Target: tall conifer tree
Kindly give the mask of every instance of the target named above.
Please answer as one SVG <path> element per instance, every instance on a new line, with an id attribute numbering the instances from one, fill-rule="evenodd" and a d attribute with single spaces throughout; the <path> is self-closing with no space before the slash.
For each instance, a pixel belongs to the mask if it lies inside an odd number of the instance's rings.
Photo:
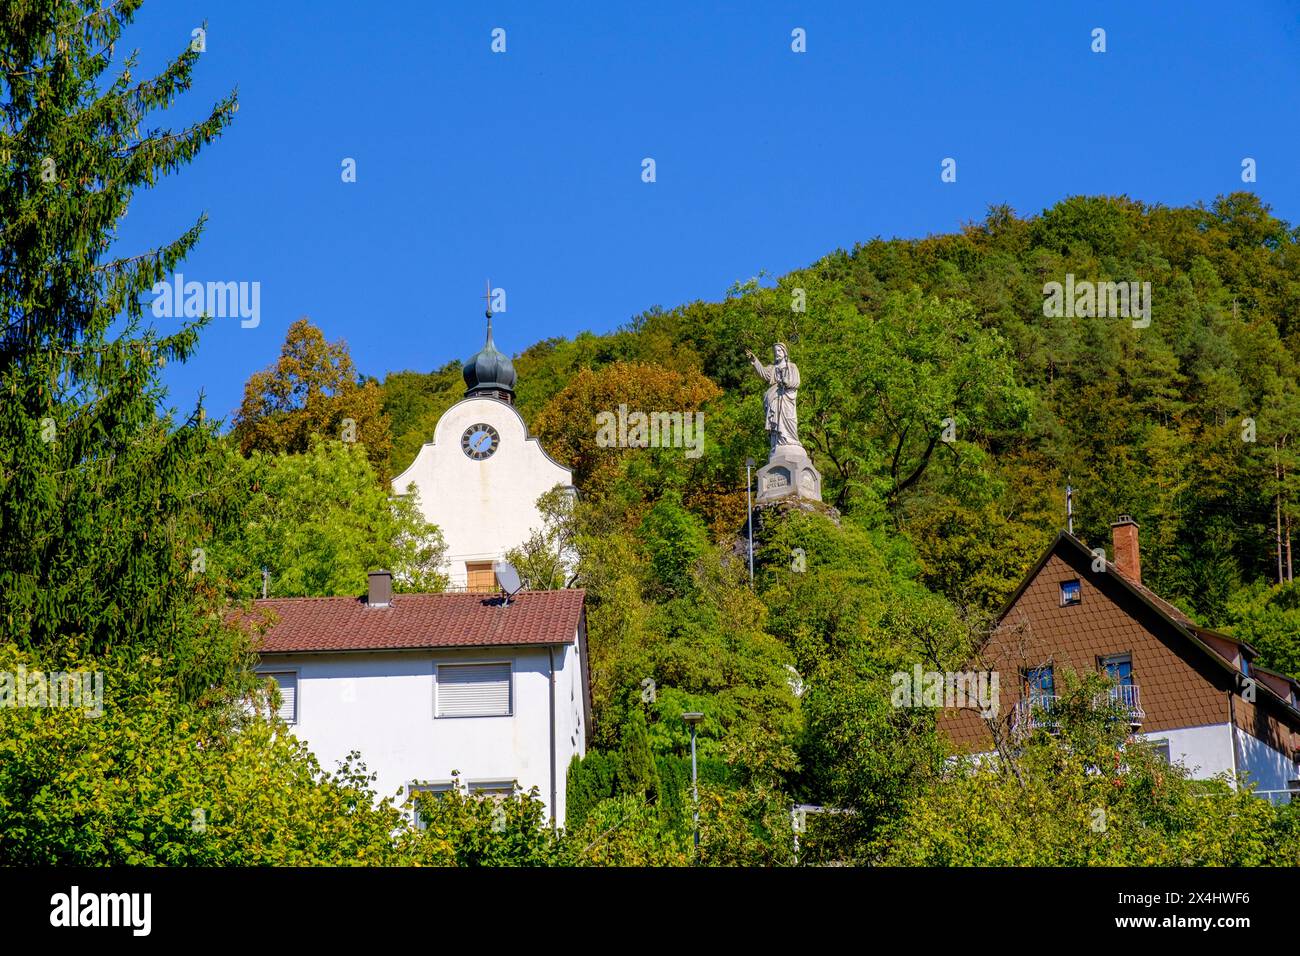
<path id="1" fill-rule="evenodd" d="M 220 641 L 201 549 L 214 524 L 224 522 L 234 497 L 223 481 L 212 429 L 200 407 L 180 419 L 161 413 L 160 368 L 192 355 L 203 320 L 160 332 L 142 321 L 149 291 L 173 271 L 198 240 L 204 221 L 153 249 L 117 250 L 113 235 L 134 193 L 188 163 L 228 125 L 237 107 L 231 93 L 195 124 L 172 130 L 153 128 L 148 121 L 188 89 L 203 46 L 189 35 L 176 38 L 180 52 L 157 77 L 137 77 L 135 54 L 120 59 L 118 45 L 143 0 L 8 0 L 0 11 L 0 416 L 0 636 L 44 655 L 148 651 L 169 661 L 196 686 L 206 686 L 232 658 Z"/>

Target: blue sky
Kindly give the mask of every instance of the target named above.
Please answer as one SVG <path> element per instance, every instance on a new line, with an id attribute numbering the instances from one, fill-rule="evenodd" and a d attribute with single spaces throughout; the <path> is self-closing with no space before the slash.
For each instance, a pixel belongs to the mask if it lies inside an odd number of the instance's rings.
<path id="1" fill-rule="evenodd" d="M 135 252 L 178 234 L 202 211 L 210 216 L 204 239 L 182 270 L 187 279 L 261 282 L 261 324 L 246 330 L 235 317 L 213 321 L 193 362 L 165 371 L 172 404 L 188 409 L 203 389 L 211 415 L 229 417 L 250 373 L 275 361 L 288 325 L 303 314 L 349 346 L 360 371 L 431 370 L 480 346 L 484 280 L 506 290 L 509 310 L 496 322 L 498 345 L 513 353 L 542 338 L 613 329 L 648 308 L 721 297 L 729 286 L 765 270 L 777 275 L 876 236 L 916 237 L 953 230 L 998 202 L 1032 214 L 1073 193 L 1124 193 L 1147 202 L 1181 206 L 1243 188 L 1255 189 L 1283 219 L 1300 223 L 1300 5 L 1269 0 L 1239 6 L 1205 2 L 1043 3 L 688 3 L 618 4 L 149 0 L 125 40 L 141 52 L 141 71 L 155 72 L 206 18 L 207 42 L 194 89 L 155 123 L 182 127 L 234 86 L 242 103 L 235 125 L 192 165 L 137 199 L 120 232 L 119 252 Z M 1258 183 L 1241 184 L 1241 158 L 1257 160 Z M 956 158 L 957 182 L 940 182 L 940 162 Z M 806 29 L 807 53 L 791 52 L 791 30 Z M 1094 27 L 1106 29 L 1106 53 L 1090 51 Z M 506 54 L 491 52 L 493 28 L 506 30 Z M 357 182 L 340 179 L 343 158 L 356 159 Z M 645 157 L 656 160 L 656 183 L 641 182 Z"/>

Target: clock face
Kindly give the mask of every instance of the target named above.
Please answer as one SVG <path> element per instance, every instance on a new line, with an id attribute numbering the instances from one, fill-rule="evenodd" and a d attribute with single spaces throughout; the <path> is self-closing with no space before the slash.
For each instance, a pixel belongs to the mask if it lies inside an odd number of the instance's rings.
<path id="1" fill-rule="evenodd" d="M 487 459 L 495 452 L 499 444 L 499 434 L 492 426 L 485 424 L 475 424 L 466 429 L 461 440 L 462 449 L 467 456 L 473 460 L 480 461 Z"/>

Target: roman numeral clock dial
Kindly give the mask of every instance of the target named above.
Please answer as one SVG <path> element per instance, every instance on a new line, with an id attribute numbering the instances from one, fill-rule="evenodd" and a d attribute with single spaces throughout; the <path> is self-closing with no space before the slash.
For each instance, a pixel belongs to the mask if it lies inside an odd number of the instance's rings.
<path id="1" fill-rule="evenodd" d="M 461 442 L 462 449 L 469 458 L 476 461 L 482 461 L 490 457 L 496 450 L 499 444 L 499 434 L 492 426 L 485 424 L 470 425 L 463 434 Z"/>

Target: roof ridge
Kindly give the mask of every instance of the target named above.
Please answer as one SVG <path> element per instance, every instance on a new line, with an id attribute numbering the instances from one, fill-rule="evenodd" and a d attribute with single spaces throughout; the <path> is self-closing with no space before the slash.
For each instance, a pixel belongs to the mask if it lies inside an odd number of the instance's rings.
<path id="1" fill-rule="evenodd" d="M 585 607 L 584 589 L 519 592 L 505 608 L 502 595 L 476 592 L 443 592 L 399 594 L 383 613 L 372 613 L 364 598 L 328 596 L 256 599 L 250 608 L 232 608 L 226 619 L 238 626 L 260 625 L 267 616 L 275 620 L 260 637 L 259 650 L 268 654 L 431 649 L 451 647 L 536 646 L 568 644 L 577 639 Z"/>
<path id="2" fill-rule="evenodd" d="M 503 596 L 497 591 L 472 591 L 459 590 L 436 592 L 394 592 L 394 598 L 420 598 L 443 599 L 460 598 L 499 599 Z M 297 595 L 293 596 L 279 596 L 251 599 L 254 604 L 277 602 L 346 601 L 364 602 L 366 595 Z M 569 594 L 585 596 L 586 588 L 556 588 L 554 589 L 522 589 L 511 596 L 512 602 L 522 596 L 536 596 Z"/>

